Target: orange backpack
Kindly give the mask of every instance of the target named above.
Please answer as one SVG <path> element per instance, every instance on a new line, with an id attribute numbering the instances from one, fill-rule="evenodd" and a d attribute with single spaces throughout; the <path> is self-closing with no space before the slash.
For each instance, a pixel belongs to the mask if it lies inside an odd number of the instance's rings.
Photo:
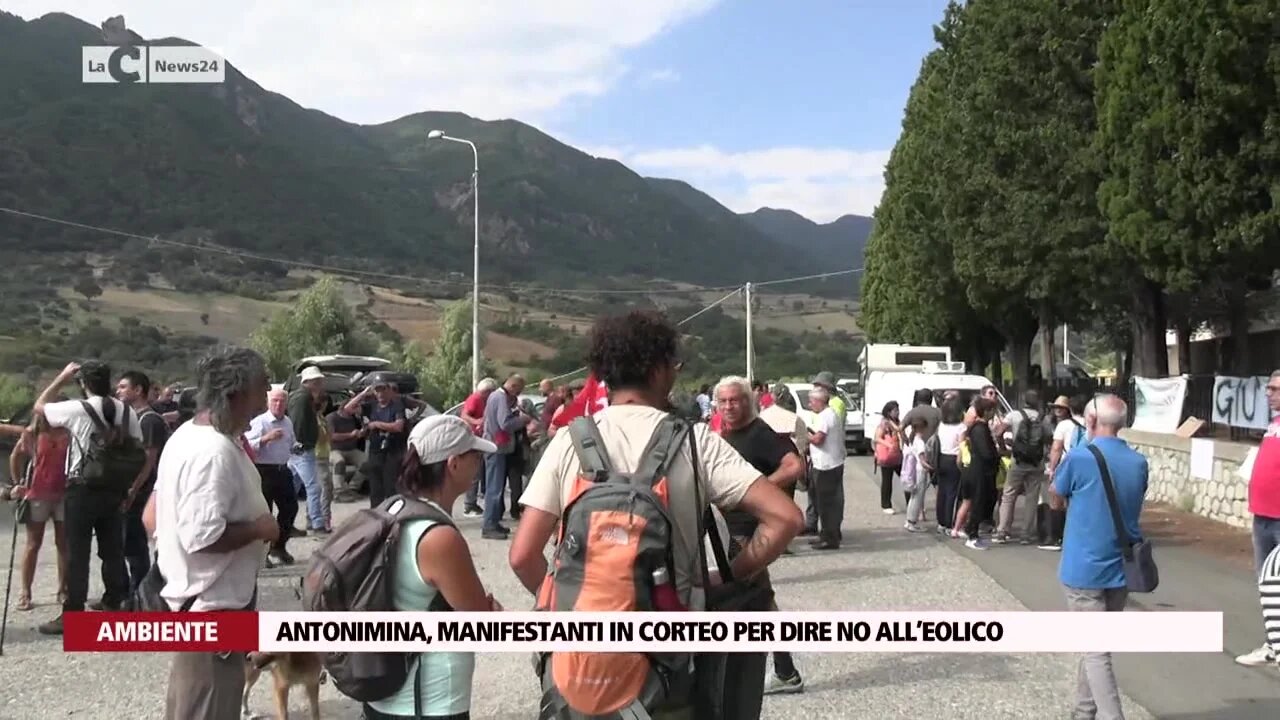
<path id="1" fill-rule="evenodd" d="M 563 513 L 555 552 L 547 575 L 539 591 L 536 606 L 538 610 L 596 612 L 653 611 L 656 580 L 675 577 L 673 544 L 675 527 L 671 517 L 667 470 L 688 437 L 689 426 L 674 416 L 666 416 L 655 431 L 634 473 L 624 473 L 613 469 L 593 417 L 578 417 L 568 426 L 581 469 Z M 543 684 L 541 720 L 610 717 L 645 717 L 671 700 L 672 688 L 687 685 L 676 677 L 693 673 L 689 654 L 555 652 L 539 656 L 538 669 Z"/>

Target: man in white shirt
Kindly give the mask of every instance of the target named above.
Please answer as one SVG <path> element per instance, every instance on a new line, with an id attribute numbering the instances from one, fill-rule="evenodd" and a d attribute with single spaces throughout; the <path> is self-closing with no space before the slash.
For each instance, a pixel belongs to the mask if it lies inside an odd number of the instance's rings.
<path id="1" fill-rule="evenodd" d="M 173 611 L 251 610 L 256 600 L 256 580 L 269 544 L 277 540 L 281 531 L 262 494 L 258 473 L 239 441 L 252 419 L 262 410 L 269 386 L 264 360 L 257 353 L 240 347 L 217 351 L 197 365 L 197 414 L 172 435 L 160 460 L 156 488 L 143 519 L 156 537 L 159 570 L 166 581 L 161 594 Z M 165 720 L 218 720 L 239 716 L 244 680 L 245 653 L 176 653 L 172 665 L 166 702 Z"/>
<path id="2" fill-rule="evenodd" d="M 814 426 L 809 429 L 810 455 L 814 471 L 814 485 L 811 489 L 817 502 L 817 511 L 819 520 L 818 537 L 811 544 L 816 550 L 837 550 L 842 539 L 841 528 L 844 510 L 843 478 L 845 457 L 844 425 L 836 411 L 829 406 L 830 396 L 826 388 L 816 387 L 809 391 L 810 408 L 815 414 Z"/>
<path id="3" fill-rule="evenodd" d="M 282 388 L 268 392 L 267 411 L 252 420 L 244 437 L 255 454 L 254 462 L 261 479 L 261 487 L 269 509 L 274 504 L 281 536 L 273 545 L 267 557 L 268 567 L 294 564 L 295 560 L 286 548 L 299 508 L 292 472 L 289 466 L 295 441 L 293 422 L 286 412 L 289 396 Z"/>
<path id="4" fill-rule="evenodd" d="M 67 550 L 67 593 L 62 612 L 84 611 L 87 601 L 91 546 L 96 535 L 104 589 L 102 601 L 93 603 L 93 610 L 119 610 L 128 599 L 129 587 L 123 548 L 124 533 L 122 505 L 133 478 L 104 478 L 102 483 L 85 481 L 86 451 L 101 440 L 94 417 L 108 427 L 127 427 L 129 435 L 141 445 L 142 435 L 137 416 L 131 408 L 112 397 L 111 370 L 106 364 L 90 360 L 81 364 L 69 363 L 35 401 L 34 412 L 44 418 L 50 427 L 67 429 L 71 439 L 67 459 L 67 488 L 65 498 L 65 527 Z M 73 378 L 77 379 L 85 399 L 53 402 L 60 389 Z M 42 634 L 57 635 L 62 633 L 62 614 L 37 628 Z"/>

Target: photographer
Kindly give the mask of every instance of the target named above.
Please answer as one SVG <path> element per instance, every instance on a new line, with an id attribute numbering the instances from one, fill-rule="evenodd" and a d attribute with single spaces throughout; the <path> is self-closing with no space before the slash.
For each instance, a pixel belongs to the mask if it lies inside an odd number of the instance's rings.
<path id="1" fill-rule="evenodd" d="M 367 420 L 365 427 L 368 434 L 367 459 L 361 471 L 369 482 L 370 507 L 376 507 L 396 491 L 396 481 L 407 443 L 407 426 L 405 405 L 402 399 L 395 396 L 385 376 L 375 373 L 370 379 L 370 385 L 346 403 L 342 411 L 348 414 L 362 413 Z"/>

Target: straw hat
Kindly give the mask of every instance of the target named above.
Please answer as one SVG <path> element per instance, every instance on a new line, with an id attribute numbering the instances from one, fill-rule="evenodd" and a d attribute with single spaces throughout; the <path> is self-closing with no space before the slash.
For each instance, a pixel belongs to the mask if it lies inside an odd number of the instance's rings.
<path id="1" fill-rule="evenodd" d="M 1059 408 L 1070 411 L 1069 397 L 1062 395 L 1057 397 L 1050 407 L 1053 408 Z"/>

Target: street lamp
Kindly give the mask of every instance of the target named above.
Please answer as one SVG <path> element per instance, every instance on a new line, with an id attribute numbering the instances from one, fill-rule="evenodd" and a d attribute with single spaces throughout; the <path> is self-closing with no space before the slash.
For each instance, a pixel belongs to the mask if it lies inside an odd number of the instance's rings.
<path id="1" fill-rule="evenodd" d="M 478 280 L 479 266 L 479 227 L 480 219 L 478 199 L 478 152 L 474 143 L 468 140 L 452 137 L 437 129 L 429 132 L 427 136 L 429 140 L 442 140 L 466 144 L 472 149 L 474 161 L 472 180 L 472 186 L 474 205 L 474 249 L 473 272 L 473 313 L 472 334 L 473 370 L 472 386 L 473 390 L 480 382 L 479 300 L 479 284 Z"/>

